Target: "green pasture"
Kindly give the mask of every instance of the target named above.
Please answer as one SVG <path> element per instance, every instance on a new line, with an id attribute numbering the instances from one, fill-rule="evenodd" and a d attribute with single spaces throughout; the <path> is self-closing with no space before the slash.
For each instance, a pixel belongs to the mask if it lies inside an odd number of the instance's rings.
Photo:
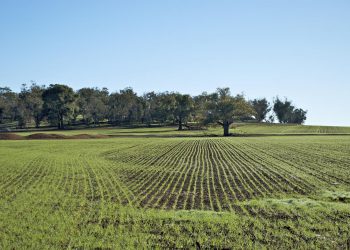
<path id="1" fill-rule="evenodd" d="M 211 126 L 202 130 L 188 130 L 178 131 L 176 126 L 169 126 L 165 127 L 143 127 L 135 128 L 107 127 L 85 128 L 76 128 L 72 127 L 71 129 L 63 130 L 50 129 L 48 130 L 43 129 L 20 132 L 12 131 L 19 135 L 25 136 L 37 133 L 73 135 L 86 134 L 97 135 L 120 136 L 137 136 L 160 137 L 193 136 L 221 136 L 224 130 L 219 126 Z M 271 124 L 237 123 L 231 126 L 230 132 L 237 135 L 310 135 L 317 134 L 315 135 L 332 134 L 350 134 L 350 127 L 324 126 L 297 125 L 289 124 Z"/>

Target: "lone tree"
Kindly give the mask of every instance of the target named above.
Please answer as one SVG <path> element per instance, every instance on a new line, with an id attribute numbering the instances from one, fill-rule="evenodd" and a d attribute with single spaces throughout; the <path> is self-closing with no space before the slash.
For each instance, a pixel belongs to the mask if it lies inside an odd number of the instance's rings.
<path id="1" fill-rule="evenodd" d="M 252 106 L 245 100 L 243 95 L 231 96 L 229 88 L 218 88 L 216 93 L 212 94 L 210 99 L 207 105 L 207 117 L 206 122 L 216 122 L 222 126 L 224 130 L 224 136 L 230 136 L 229 130 L 230 126 L 236 119 L 240 119 L 241 117 L 245 117 L 255 115 L 255 112 Z"/>
<path id="2" fill-rule="evenodd" d="M 64 120 L 68 117 L 73 114 L 74 109 L 75 95 L 73 89 L 65 85 L 56 84 L 54 85 L 50 85 L 43 93 L 44 111 L 50 121 L 57 124 L 58 129 L 64 129 Z"/>

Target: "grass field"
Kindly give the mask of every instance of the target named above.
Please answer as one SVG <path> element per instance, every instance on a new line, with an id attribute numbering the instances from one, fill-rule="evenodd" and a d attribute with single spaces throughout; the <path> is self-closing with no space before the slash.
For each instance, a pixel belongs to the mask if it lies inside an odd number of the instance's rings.
<path id="1" fill-rule="evenodd" d="M 233 125 L 235 133 L 258 134 L 316 134 L 350 134 L 350 127 L 328 126 L 319 126 L 307 125 L 285 124 L 257 124 L 251 123 L 253 124 L 241 124 Z"/>
<path id="2" fill-rule="evenodd" d="M 52 134 L 57 134 L 71 136 L 83 134 L 112 136 L 127 137 L 131 136 L 150 137 L 172 137 L 197 136 L 201 137 L 214 136 L 220 136 L 224 133 L 222 127 L 210 127 L 204 130 L 188 130 L 178 131 L 176 126 L 171 127 L 153 127 L 149 128 L 145 127 L 135 128 L 105 127 L 79 129 L 57 130 L 35 130 L 20 132 L 12 132 L 19 135 L 24 136 L 32 135 L 37 133 Z M 337 134 L 350 134 L 350 127 L 324 126 L 295 125 L 293 124 L 267 124 L 241 123 L 237 123 L 232 125 L 230 132 L 237 135 L 297 135 L 295 134 L 304 135 L 308 135 Z"/>
<path id="3" fill-rule="evenodd" d="M 332 248 L 346 249 L 350 242 L 350 136 L 290 136 L 211 138 L 121 138 L 78 140 L 46 140 L 0 141 L 0 249 L 47 248 L 174 248 Z M 250 124 L 236 129 L 252 129 Z"/>

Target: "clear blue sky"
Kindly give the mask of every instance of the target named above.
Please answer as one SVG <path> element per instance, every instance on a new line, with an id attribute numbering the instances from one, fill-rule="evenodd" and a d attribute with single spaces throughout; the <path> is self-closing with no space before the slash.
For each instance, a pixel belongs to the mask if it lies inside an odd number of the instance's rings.
<path id="1" fill-rule="evenodd" d="M 197 95 L 203 91 L 213 91 L 220 86 L 229 86 L 234 94 L 244 92 L 248 98 L 261 97 L 285 96 L 293 100 L 296 105 L 309 111 L 307 124 L 350 125 L 350 0 L 344 0 L 305 0 L 213 1 L 195 0 L 95 1 L 62 0 L 52 1 L 0 0 L 0 86 L 8 86 L 17 92 L 22 84 L 34 80 L 40 84 L 65 83 L 76 89 L 86 86 L 107 87 L 111 92 L 131 85 L 140 94 L 146 91 L 178 91 Z"/>

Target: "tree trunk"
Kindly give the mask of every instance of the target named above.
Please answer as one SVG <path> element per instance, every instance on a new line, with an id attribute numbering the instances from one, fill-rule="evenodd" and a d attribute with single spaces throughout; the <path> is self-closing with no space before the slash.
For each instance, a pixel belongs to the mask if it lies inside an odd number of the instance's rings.
<path id="1" fill-rule="evenodd" d="M 183 130 L 182 119 L 180 116 L 178 126 L 178 130 Z"/>
<path id="2" fill-rule="evenodd" d="M 61 113 L 59 116 L 59 129 L 64 129 L 64 125 L 63 116 Z"/>
<path id="3" fill-rule="evenodd" d="M 229 136 L 230 135 L 229 132 L 230 123 L 228 122 L 224 122 L 223 124 L 224 132 L 224 136 Z"/>
<path id="4" fill-rule="evenodd" d="M 38 128 L 40 127 L 40 119 L 37 115 L 35 118 L 35 127 Z"/>

